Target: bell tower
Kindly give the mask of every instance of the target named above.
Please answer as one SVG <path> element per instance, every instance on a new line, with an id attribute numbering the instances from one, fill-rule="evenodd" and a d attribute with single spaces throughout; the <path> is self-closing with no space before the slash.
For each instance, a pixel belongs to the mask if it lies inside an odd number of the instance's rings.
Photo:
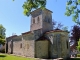
<path id="1" fill-rule="evenodd" d="M 36 31 L 40 33 L 46 33 L 44 32 L 49 31 L 53 29 L 52 22 L 52 11 L 49 10 L 45 8 L 46 9 L 42 9 L 40 8 L 31 12 L 31 20 L 30 31 Z"/>

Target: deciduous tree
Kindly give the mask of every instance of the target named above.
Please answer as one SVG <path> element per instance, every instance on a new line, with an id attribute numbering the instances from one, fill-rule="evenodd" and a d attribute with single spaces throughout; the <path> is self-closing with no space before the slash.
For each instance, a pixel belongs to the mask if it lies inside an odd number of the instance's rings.
<path id="1" fill-rule="evenodd" d="M 31 11 L 34 9 L 40 8 L 44 8 L 46 5 L 46 0 L 26 0 L 23 5 L 24 6 L 22 6 L 24 10 L 24 14 L 28 16 L 29 16 Z"/>
<path id="2" fill-rule="evenodd" d="M 4 26 L 0 24 L 0 44 L 3 44 L 4 46 L 5 42 L 5 36 L 6 38 L 5 33 L 6 29 L 3 27 Z"/>
<path id="3" fill-rule="evenodd" d="M 78 42 L 77 50 L 80 51 L 80 38 Z"/>
<path id="4" fill-rule="evenodd" d="M 80 25 L 79 16 L 80 10 L 79 6 L 80 8 L 80 0 L 67 0 L 66 7 L 66 11 L 65 15 L 70 16 L 72 16 L 72 20 L 76 23 Z"/>
<path id="5" fill-rule="evenodd" d="M 80 26 L 76 25 L 74 25 L 71 32 L 72 37 L 71 35 L 72 40 L 75 40 L 76 46 L 78 41 L 79 41 L 80 35 Z"/>

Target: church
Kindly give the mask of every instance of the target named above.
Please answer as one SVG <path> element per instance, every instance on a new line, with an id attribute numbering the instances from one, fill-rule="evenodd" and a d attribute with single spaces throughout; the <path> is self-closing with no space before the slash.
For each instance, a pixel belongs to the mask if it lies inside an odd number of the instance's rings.
<path id="1" fill-rule="evenodd" d="M 45 8 L 46 9 L 43 9 L 39 8 L 31 12 L 31 18 L 30 31 L 22 33 L 20 34 L 22 35 L 14 35 L 6 38 L 6 53 L 12 54 L 26 56 L 26 57 L 41 58 L 46 58 L 44 59 L 48 58 L 52 59 L 53 58 L 61 58 L 59 57 L 64 58 L 69 57 L 70 48 L 69 41 L 69 32 L 58 29 L 53 30 L 52 19 L 52 11 L 49 10 Z"/>

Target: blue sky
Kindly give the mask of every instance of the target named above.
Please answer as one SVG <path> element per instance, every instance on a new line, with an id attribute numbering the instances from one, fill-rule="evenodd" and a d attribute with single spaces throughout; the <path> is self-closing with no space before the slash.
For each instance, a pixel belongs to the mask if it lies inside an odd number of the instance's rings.
<path id="1" fill-rule="evenodd" d="M 0 0 L 0 24 L 2 24 L 6 29 L 6 35 L 7 37 L 12 35 L 12 33 L 17 33 L 15 34 L 19 35 L 24 32 L 26 32 L 30 30 L 30 19 L 31 21 L 30 17 L 24 16 L 23 14 L 23 10 L 22 6 L 24 2 L 25 1 L 27 0 L 15 0 L 14 2 L 11 0 Z M 69 31 L 71 28 L 72 25 L 73 27 L 74 23 L 72 20 L 72 17 L 68 17 L 64 15 L 64 14 L 66 10 L 66 1 L 68 0 L 47 0 L 47 4 L 46 8 L 52 11 L 53 11 L 52 16 L 52 17 L 55 21 L 60 22 L 65 26 L 68 26 Z"/>

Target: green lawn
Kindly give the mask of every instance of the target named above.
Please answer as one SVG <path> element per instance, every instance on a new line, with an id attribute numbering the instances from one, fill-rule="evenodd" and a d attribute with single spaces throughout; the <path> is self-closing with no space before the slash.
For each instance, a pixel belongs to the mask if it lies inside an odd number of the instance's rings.
<path id="1" fill-rule="evenodd" d="M 38 60 L 33 58 L 28 58 L 16 56 L 5 54 L 0 54 L 0 60 Z"/>

